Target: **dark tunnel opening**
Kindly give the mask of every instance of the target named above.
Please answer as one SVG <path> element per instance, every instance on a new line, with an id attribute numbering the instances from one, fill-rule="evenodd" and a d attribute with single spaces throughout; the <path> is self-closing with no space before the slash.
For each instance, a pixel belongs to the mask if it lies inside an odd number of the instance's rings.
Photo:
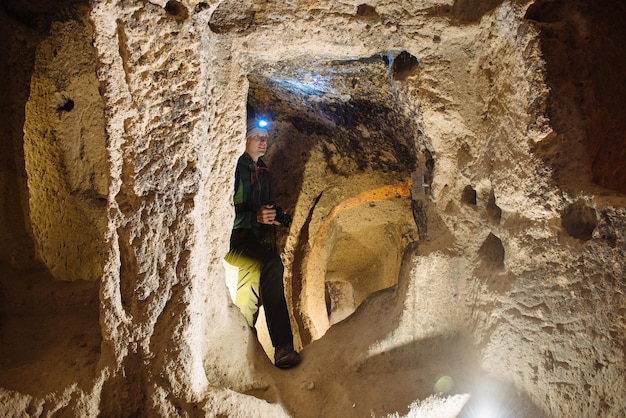
<path id="1" fill-rule="evenodd" d="M 610 0 L 592 2 L 578 1 L 537 1 L 529 8 L 525 17 L 534 22 L 539 31 L 546 66 L 547 82 L 552 92 L 548 100 L 548 112 L 557 134 L 538 146 L 538 153 L 555 169 L 558 182 L 576 189 L 585 189 L 589 183 L 626 194 L 626 170 L 623 163 L 626 157 L 626 86 L 622 81 L 622 64 L 626 63 L 626 32 L 622 23 L 626 10 L 623 3 Z M 585 166 L 573 167 L 572 161 L 586 161 Z M 571 158 L 572 153 L 580 154 L 583 158 Z M 576 125 L 578 129 L 572 129 L 572 124 Z"/>
<path id="2" fill-rule="evenodd" d="M 259 63 L 249 75 L 248 118 L 264 116 L 271 121 L 269 145 L 265 160 L 271 170 L 274 201 L 295 218 L 290 229 L 280 228 L 277 234 L 278 247 L 286 263 L 286 292 L 302 346 L 322 336 L 331 325 L 346 318 L 370 295 L 395 284 L 404 248 L 419 237 L 414 208 L 425 210 L 424 205 L 416 205 L 411 194 L 411 179 L 416 171 L 427 169 L 418 162 L 432 159 L 417 157 L 419 132 L 416 119 L 401 105 L 396 78 L 406 78 L 416 71 L 418 60 L 407 52 L 401 52 L 402 62 L 395 65 L 389 61 L 389 55 L 377 55 L 367 58 L 348 61 Z"/>

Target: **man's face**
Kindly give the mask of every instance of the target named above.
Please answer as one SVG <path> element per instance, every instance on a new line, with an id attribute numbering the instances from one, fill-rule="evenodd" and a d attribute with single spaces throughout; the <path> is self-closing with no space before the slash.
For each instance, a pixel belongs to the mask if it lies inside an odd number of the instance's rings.
<path id="1" fill-rule="evenodd" d="M 255 134 L 247 138 L 246 145 L 246 152 L 255 160 L 260 157 L 264 155 L 267 149 L 267 144 L 268 136 L 264 134 Z"/>

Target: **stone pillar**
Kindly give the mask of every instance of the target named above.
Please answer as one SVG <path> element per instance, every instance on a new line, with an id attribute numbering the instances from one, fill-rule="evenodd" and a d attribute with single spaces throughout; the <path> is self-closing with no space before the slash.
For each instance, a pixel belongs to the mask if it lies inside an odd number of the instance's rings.
<path id="1" fill-rule="evenodd" d="M 183 6 L 162 8 L 151 3 L 98 1 L 94 3 L 91 15 L 94 22 L 99 74 L 106 103 L 106 124 L 110 165 L 110 182 L 108 200 L 108 239 L 110 250 L 104 273 L 101 296 L 104 347 L 102 364 L 111 368 L 112 378 L 104 388 L 103 397 L 123 396 L 123 402 L 111 403 L 109 413 L 141 412 L 146 406 L 145 399 L 155 398 L 163 390 L 190 401 L 197 400 L 209 383 L 243 390 L 250 383 L 249 368 L 245 367 L 251 334 L 229 300 L 221 260 L 226 251 L 232 222 L 231 187 L 236 158 L 244 146 L 246 79 L 228 64 L 229 45 L 226 39 L 211 39 L 202 9 L 191 18 Z"/>

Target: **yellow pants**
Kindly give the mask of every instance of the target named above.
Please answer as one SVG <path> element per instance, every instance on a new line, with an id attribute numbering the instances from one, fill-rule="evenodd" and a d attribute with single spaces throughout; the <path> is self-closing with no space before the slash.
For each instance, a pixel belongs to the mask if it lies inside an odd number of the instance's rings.
<path id="1" fill-rule="evenodd" d="M 251 327 L 255 325 L 259 307 L 261 267 L 261 263 L 257 260 L 235 251 L 231 251 L 226 255 L 225 260 L 230 264 L 239 267 L 235 302 L 236 306 L 240 309 L 246 320 Z"/>
<path id="2" fill-rule="evenodd" d="M 272 343 L 276 347 L 293 343 L 293 338 L 287 306 L 285 298 L 283 279 L 284 267 L 280 256 L 265 245 L 261 244 L 251 230 L 234 230 L 231 239 L 231 248 L 224 259 L 230 264 L 239 268 L 237 288 L 235 299 L 235 303 L 239 308 L 250 326 L 254 326 L 257 318 L 260 305 L 264 305 L 266 322 Z"/>

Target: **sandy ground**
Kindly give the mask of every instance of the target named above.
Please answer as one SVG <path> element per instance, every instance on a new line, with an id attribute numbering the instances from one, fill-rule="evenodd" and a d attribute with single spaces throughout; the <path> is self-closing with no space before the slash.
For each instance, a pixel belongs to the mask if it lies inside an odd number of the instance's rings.
<path id="1" fill-rule="evenodd" d="M 394 288 L 378 292 L 369 298 L 347 319 L 331 327 L 322 338 L 306 346 L 301 352 L 303 361 L 298 367 L 287 370 L 275 368 L 259 344 L 255 353 L 254 367 L 272 383 L 250 390 L 247 394 L 271 403 L 280 403 L 287 414 L 294 417 L 449 416 L 475 416 L 472 412 L 480 398 L 479 388 L 490 385 L 491 400 L 514 405 L 516 414 L 528 408 L 527 403 L 507 387 L 487 380 L 476 373 L 474 348 L 462 335 L 443 335 L 398 346 L 381 354 L 368 355 L 368 348 L 393 329 L 396 296 Z M 18 280 L 10 269 L 4 268 L 1 282 L 2 320 L 0 324 L 0 387 L 37 398 L 44 398 L 74 385 L 88 392 L 93 383 L 100 354 L 101 334 L 98 318 L 98 284 L 88 282 L 72 283 L 54 281 L 41 272 L 32 272 Z M 499 398 L 492 396 L 500 391 Z"/>
<path id="2" fill-rule="evenodd" d="M 62 390 L 70 385 L 77 384 L 84 389 L 90 388 L 93 384 L 97 362 L 100 356 L 101 332 L 99 317 L 98 282 L 56 282 L 44 272 L 38 270 L 19 274 L 5 267 L 0 269 L 0 388 L 40 397 Z"/>
<path id="3" fill-rule="evenodd" d="M 259 355 L 255 366 L 275 380 L 272 385 L 249 392 L 253 395 L 271 402 L 280 402 L 293 417 L 380 417 L 384 416 L 481 417 L 494 413 L 498 416 L 525 417 L 543 415 L 530 402 L 510 386 L 481 374 L 477 367 L 476 349 L 464 335 L 440 335 L 403 344 L 380 354 L 368 354 L 372 345 L 379 339 L 389 336 L 395 322 L 393 307 L 396 302 L 395 287 L 378 292 L 365 301 L 352 316 L 330 328 L 324 336 L 304 348 L 301 353 L 303 362 L 293 369 L 283 370 L 275 368 L 263 354 Z"/>

